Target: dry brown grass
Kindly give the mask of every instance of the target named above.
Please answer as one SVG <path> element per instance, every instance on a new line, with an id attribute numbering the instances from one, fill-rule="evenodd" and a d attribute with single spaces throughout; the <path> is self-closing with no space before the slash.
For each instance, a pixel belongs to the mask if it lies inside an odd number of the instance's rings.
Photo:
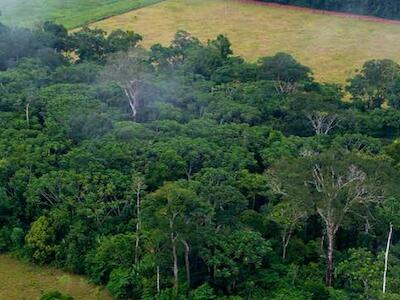
<path id="1" fill-rule="evenodd" d="M 305 11 L 292 10 L 278 7 L 272 7 L 232 0 L 167 0 L 158 4 L 130 12 L 104 20 L 93 25 L 109 31 L 116 28 L 134 30 L 144 36 L 144 46 L 148 46 L 158 42 L 165 44 L 169 43 L 177 30 L 185 30 L 205 41 L 221 33 L 226 34 L 232 42 L 235 53 L 253 61 L 262 56 L 270 55 L 280 51 L 288 52 L 301 62 L 314 70 L 315 76 L 319 81 L 342 82 L 367 60 L 377 58 L 390 58 L 400 61 L 400 25 L 392 24 L 384 24 L 371 21 L 348 18 L 338 16 L 317 14 Z"/>
<path id="2" fill-rule="evenodd" d="M 51 291 L 58 290 L 63 293 L 68 293 L 77 300 L 106 300 L 111 299 L 107 293 L 94 285 L 88 284 L 87 280 L 83 277 L 69 274 L 47 267 L 40 267 L 21 262 L 7 255 L 0 255 L 0 300 L 35 300 L 39 298 L 43 291 Z"/>

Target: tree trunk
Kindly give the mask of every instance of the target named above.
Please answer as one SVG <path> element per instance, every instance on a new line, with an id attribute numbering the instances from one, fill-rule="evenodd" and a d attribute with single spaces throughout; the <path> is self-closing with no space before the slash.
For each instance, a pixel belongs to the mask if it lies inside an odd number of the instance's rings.
<path id="1" fill-rule="evenodd" d="M 176 244 L 176 240 L 172 232 L 171 234 L 172 251 L 173 259 L 173 266 L 174 284 L 174 289 L 175 295 L 177 295 L 179 286 L 178 283 L 178 264 L 177 259 Z"/>
<path id="2" fill-rule="evenodd" d="M 156 270 L 157 282 L 157 294 L 161 293 L 160 292 L 160 268 L 157 264 Z"/>
<path id="3" fill-rule="evenodd" d="M 25 108 L 25 112 L 27 127 L 28 129 L 30 126 L 29 110 L 30 105 L 30 101 L 28 100 L 26 103 Z"/>
<path id="4" fill-rule="evenodd" d="M 326 256 L 327 261 L 325 279 L 325 283 L 327 287 L 331 287 L 332 286 L 333 278 L 334 260 L 333 262 L 334 239 L 334 234 L 332 230 L 327 230 L 327 257 Z"/>
<path id="5" fill-rule="evenodd" d="M 139 237 L 141 226 L 140 204 L 140 188 L 138 185 L 136 193 L 136 215 L 137 219 L 136 226 L 136 232 L 135 251 L 135 264 L 137 264 L 138 260 L 139 245 L 139 241 L 140 237 Z"/>
<path id="6" fill-rule="evenodd" d="M 191 179 L 192 170 L 192 166 L 191 161 L 187 167 L 186 172 L 187 180 L 190 181 Z"/>
<path id="7" fill-rule="evenodd" d="M 385 262 L 383 280 L 383 290 L 382 288 L 383 293 L 386 293 L 386 284 L 387 278 L 388 262 L 390 246 L 392 235 L 393 230 L 393 226 L 394 225 L 390 224 L 388 236 L 386 249 L 385 254 Z"/>
<path id="8" fill-rule="evenodd" d="M 184 240 L 182 240 L 182 242 L 184 246 L 184 251 L 185 263 L 186 273 L 187 285 L 189 289 L 191 284 L 190 267 L 189 255 L 190 249 L 189 244 Z"/>
<path id="9" fill-rule="evenodd" d="M 292 231 L 293 230 L 289 229 L 287 235 L 286 232 L 283 236 L 282 241 L 282 259 L 285 260 L 286 258 L 286 253 L 289 242 L 291 237 Z"/>
<path id="10" fill-rule="evenodd" d="M 137 93 L 136 89 L 133 85 L 133 82 L 128 88 L 124 88 L 124 91 L 128 99 L 129 105 L 131 110 L 132 118 L 134 122 L 137 122 L 138 107 L 139 105 L 137 97 Z"/>

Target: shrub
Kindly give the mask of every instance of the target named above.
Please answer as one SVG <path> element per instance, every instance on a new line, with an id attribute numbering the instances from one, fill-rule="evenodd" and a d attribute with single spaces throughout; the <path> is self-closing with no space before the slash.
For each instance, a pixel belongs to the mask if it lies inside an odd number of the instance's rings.
<path id="1" fill-rule="evenodd" d="M 57 248 L 55 244 L 55 232 L 54 228 L 51 224 L 51 222 L 46 216 L 40 216 L 36 221 L 32 223 L 31 227 L 27 234 L 25 238 L 27 252 L 30 257 L 35 263 L 42 264 L 50 262 L 54 258 Z"/>
<path id="2" fill-rule="evenodd" d="M 57 291 L 50 291 L 52 292 L 47 292 L 43 294 L 40 298 L 40 300 L 73 300 L 75 299 L 71 296 L 66 294 L 63 294 Z"/>
<path id="3" fill-rule="evenodd" d="M 118 299 L 141 299 L 143 287 L 142 285 L 140 276 L 135 272 L 127 269 L 117 268 L 111 272 L 109 281 L 107 285 L 107 288 L 114 297 Z"/>
<path id="4" fill-rule="evenodd" d="M 92 281 L 97 284 L 107 284 L 111 273 L 114 269 L 119 268 L 129 269 L 133 265 L 134 251 L 134 239 L 133 235 L 123 234 L 113 236 L 104 238 L 99 244 L 95 250 L 89 253 L 86 259 L 87 263 L 87 273 Z"/>

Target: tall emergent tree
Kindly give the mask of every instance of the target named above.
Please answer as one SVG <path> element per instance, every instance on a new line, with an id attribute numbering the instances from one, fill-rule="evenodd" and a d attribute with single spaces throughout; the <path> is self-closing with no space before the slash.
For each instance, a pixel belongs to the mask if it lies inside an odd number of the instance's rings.
<path id="1" fill-rule="evenodd" d="M 382 201 L 384 191 L 380 190 L 382 177 L 378 174 L 385 165 L 382 161 L 351 153 L 342 153 L 335 151 L 328 151 L 323 153 L 310 156 L 292 159 L 284 159 L 277 163 L 271 170 L 271 175 L 276 180 L 275 189 L 293 201 L 312 202 L 308 205 L 314 206 L 316 212 L 323 222 L 327 240 L 325 284 L 332 287 L 334 266 L 334 252 L 335 238 L 338 231 L 343 225 L 347 217 L 353 212 L 361 213 L 367 208 Z"/>

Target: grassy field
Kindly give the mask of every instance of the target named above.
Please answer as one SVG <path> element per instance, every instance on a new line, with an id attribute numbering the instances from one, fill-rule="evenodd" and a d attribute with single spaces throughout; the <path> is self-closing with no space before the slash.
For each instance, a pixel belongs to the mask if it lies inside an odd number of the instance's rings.
<path id="1" fill-rule="evenodd" d="M 59 290 L 61 292 L 70 294 L 77 300 L 106 300 L 111 299 L 107 293 L 99 288 L 89 284 L 83 277 L 72 275 L 46 267 L 39 267 L 24 263 L 17 260 L 6 255 L 0 255 L 0 300 L 35 300 L 45 291 Z"/>
<path id="2" fill-rule="evenodd" d="M 102 19 L 111 16 L 159 2 L 161 0 L 0 0 L 0 9 L 2 14 L 0 17 L 0 22 L 17 25 L 27 26 L 31 26 L 36 22 L 47 20 L 53 20 L 64 25 L 69 28 L 73 28 L 81 26 L 87 23 Z"/>
<path id="3" fill-rule="evenodd" d="M 335 16 L 261 5 L 233 0 L 167 0 L 160 3 L 106 19 L 94 24 L 108 31 L 117 28 L 134 30 L 144 36 L 144 45 L 148 46 L 157 42 L 168 44 L 176 31 L 181 29 L 186 30 L 205 41 L 221 33 L 226 34 L 232 42 L 235 54 L 241 55 L 250 60 L 255 60 L 260 57 L 273 54 L 279 51 L 288 52 L 304 64 L 310 66 L 314 71 L 316 80 L 343 83 L 347 77 L 367 60 L 375 58 L 389 58 L 400 61 L 400 25 L 392 24 L 383 24 L 375 22 Z"/>

